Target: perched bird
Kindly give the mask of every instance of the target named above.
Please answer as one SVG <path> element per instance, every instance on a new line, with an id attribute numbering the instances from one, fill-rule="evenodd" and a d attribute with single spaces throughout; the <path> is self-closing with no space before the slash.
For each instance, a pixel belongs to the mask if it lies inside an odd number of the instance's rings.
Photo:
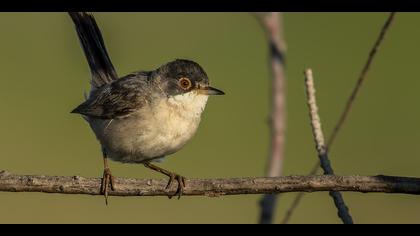
<path id="1" fill-rule="evenodd" d="M 178 183 L 177 193 L 180 198 L 185 186 L 185 178 L 179 175 L 161 168 L 151 163 L 161 160 L 166 156 L 179 151 L 194 135 L 199 125 L 202 113 L 206 105 L 209 95 L 224 95 L 222 91 L 209 86 L 209 80 L 206 73 L 200 65 L 193 61 L 177 59 L 161 66 L 155 70 L 135 72 L 119 78 L 112 64 L 107 52 L 99 29 L 92 14 L 70 12 L 69 14 L 75 25 L 76 30 L 91 71 L 91 89 L 85 101 L 71 112 L 81 114 L 86 119 L 101 145 L 103 154 L 104 168 L 101 191 L 107 201 L 109 187 L 114 190 L 114 180 L 107 162 L 108 158 L 122 163 L 140 163 L 169 177 L 167 188 L 170 188 L 175 179 Z"/>

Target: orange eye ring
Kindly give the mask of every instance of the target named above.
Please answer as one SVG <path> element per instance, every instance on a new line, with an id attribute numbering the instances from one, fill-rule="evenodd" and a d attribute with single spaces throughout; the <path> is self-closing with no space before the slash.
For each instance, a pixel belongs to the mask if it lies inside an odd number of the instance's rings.
<path id="1" fill-rule="evenodd" d="M 183 77 L 184 78 L 180 78 L 179 81 L 179 85 L 182 89 L 187 90 L 191 88 L 192 84 L 192 81 L 191 83 L 190 79 Z"/>

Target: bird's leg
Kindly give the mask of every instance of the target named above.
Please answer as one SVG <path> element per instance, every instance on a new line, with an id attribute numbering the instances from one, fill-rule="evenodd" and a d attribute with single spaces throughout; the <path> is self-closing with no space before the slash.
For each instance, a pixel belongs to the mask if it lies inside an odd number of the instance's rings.
<path id="1" fill-rule="evenodd" d="M 114 178 L 108 166 L 108 159 L 105 152 L 103 152 L 104 169 L 101 187 L 101 195 L 102 193 L 105 197 L 105 202 L 107 206 L 108 204 L 108 194 L 109 186 L 112 188 L 110 189 L 114 191 Z"/>
<path id="2" fill-rule="evenodd" d="M 182 176 L 164 169 L 155 165 L 151 164 L 150 162 L 146 162 L 145 164 L 144 162 L 145 167 L 149 168 L 153 170 L 161 173 L 169 177 L 170 178 L 167 185 L 165 189 L 169 189 L 172 185 L 174 180 L 176 180 L 178 183 L 178 187 L 176 192 L 173 196 L 178 195 L 178 199 L 180 198 L 183 193 L 184 189 L 186 185 L 185 182 L 186 182 L 186 178 Z M 172 196 L 168 196 L 170 198 L 172 198 Z"/>

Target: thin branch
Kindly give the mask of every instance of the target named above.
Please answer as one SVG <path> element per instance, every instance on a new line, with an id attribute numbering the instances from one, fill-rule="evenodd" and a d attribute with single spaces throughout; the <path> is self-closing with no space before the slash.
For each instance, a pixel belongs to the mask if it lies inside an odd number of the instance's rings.
<path id="1" fill-rule="evenodd" d="M 325 145 L 324 136 L 322 131 L 320 117 L 319 117 L 315 94 L 315 90 L 313 77 L 311 69 L 305 69 L 305 80 L 307 96 L 307 102 L 310 113 L 310 116 L 312 131 L 316 145 L 317 150 L 321 165 L 325 175 L 334 175 L 334 172 L 332 168 L 329 160 L 327 151 Z M 330 191 L 330 195 L 333 199 L 336 206 L 338 210 L 338 216 L 342 219 L 343 223 L 348 224 L 353 224 L 352 218 L 340 192 L 336 191 Z"/>
<path id="2" fill-rule="evenodd" d="M 396 13 L 395 12 L 391 12 L 385 23 L 382 28 L 380 33 L 372 48 L 370 52 L 367 60 L 362 70 L 355 86 L 350 96 L 347 100 L 346 105 L 328 140 L 327 145 L 327 150 L 329 151 L 348 115 L 354 101 L 364 81 L 375 56 L 392 22 Z M 290 219 L 292 214 L 299 204 L 304 194 L 305 193 L 299 193 L 293 201 L 291 206 L 288 210 L 284 219 L 282 222 L 287 223 Z M 320 167 L 318 161 L 312 169 L 309 175 L 314 175 L 318 171 Z"/>
<path id="3" fill-rule="evenodd" d="M 387 32 L 390 26 L 393 21 L 395 14 L 395 12 L 391 12 L 385 23 L 382 28 L 380 33 L 373 47 L 370 52 L 367 60 L 364 66 L 355 86 L 351 94 L 346 103 L 346 105 L 335 127 L 332 132 L 327 144 L 327 149 L 329 149 L 333 143 L 337 135 L 345 121 L 350 111 L 358 93 L 364 82 L 367 74 L 374 58 L 381 44 L 384 39 Z"/>
<path id="4" fill-rule="evenodd" d="M 282 13 L 274 12 L 269 13 L 262 13 L 256 14 L 257 19 L 264 30 L 267 37 L 269 48 L 269 55 L 268 62 L 270 67 L 272 80 L 271 105 L 271 115 L 270 119 L 271 133 L 271 139 L 270 154 L 266 169 L 266 176 L 271 177 L 277 177 L 282 175 L 284 155 L 286 119 L 285 98 L 285 81 L 284 64 L 286 47 L 283 36 L 283 30 Z M 276 204 L 277 196 L 273 195 L 264 195 L 260 201 L 261 212 L 259 222 L 263 224 L 267 224 L 272 223 Z"/>
<path id="5" fill-rule="evenodd" d="M 297 194 L 288 210 L 287 211 L 284 218 L 281 223 L 282 224 L 287 224 L 290 220 L 293 213 L 297 207 L 300 203 L 304 195 L 304 192 L 301 192 Z M 315 166 L 314 166 L 309 174 L 309 176 L 315 175 L 318 171 L 319 167 L 319 163 L 317 162 Z"/>
<path id="6" fill-rule="evenodd" d="M 184 194 L 186 196 L 200 196 L 217 197 L 227 195 L 256 194 L 272 194 L 288 192 L 344 191 L 350 191 L 366 193 L 371 192 L 394 193 L 399 193 L 420 195 L 420 178 L 399 177 L 391 176 L 345 176 L 326 175 L 322 176 L 293 176 L 249 178 L 215 179 L 188 179 Z M 0 191 L 5 192 L 39 192 L 48 193 L 73 194 L 100 195 L 101 178 L 85 178 L 77 176 L 47 176 L 25 175 L 17 175 L 4 171 L 0 171 Z M 115 187 L 115 191 L 110 191 L 108 195 L 117 196 L 163 196 L 172 195 L 176 190 L 177 185 L 168 190 L 164 190 L 167 183 L 167 179 L 136 179 L 116 178 Z"/>

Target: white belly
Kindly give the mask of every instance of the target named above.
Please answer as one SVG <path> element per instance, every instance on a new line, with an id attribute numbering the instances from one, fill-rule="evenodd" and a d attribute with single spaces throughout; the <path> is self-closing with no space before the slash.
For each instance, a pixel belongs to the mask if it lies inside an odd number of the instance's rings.
<path id="1" fill-rule="evenodd" d="M 173 97 L 168 99 L 164 98 L 152 105 L 141 110 L 126 118 L 104 121 L 97 120 L 91 123 L 92 127 L 101 143 L 104 147 L 109 157 L 114 160 L 122 162 L 134 162 L 139 163 L 158 158 L 174 153 L 182 148 L 194 135 L 199 125 L 201 118 L 201 114 L 205 107 L 208 97 L 191 92 L 186 94 Z"/>

